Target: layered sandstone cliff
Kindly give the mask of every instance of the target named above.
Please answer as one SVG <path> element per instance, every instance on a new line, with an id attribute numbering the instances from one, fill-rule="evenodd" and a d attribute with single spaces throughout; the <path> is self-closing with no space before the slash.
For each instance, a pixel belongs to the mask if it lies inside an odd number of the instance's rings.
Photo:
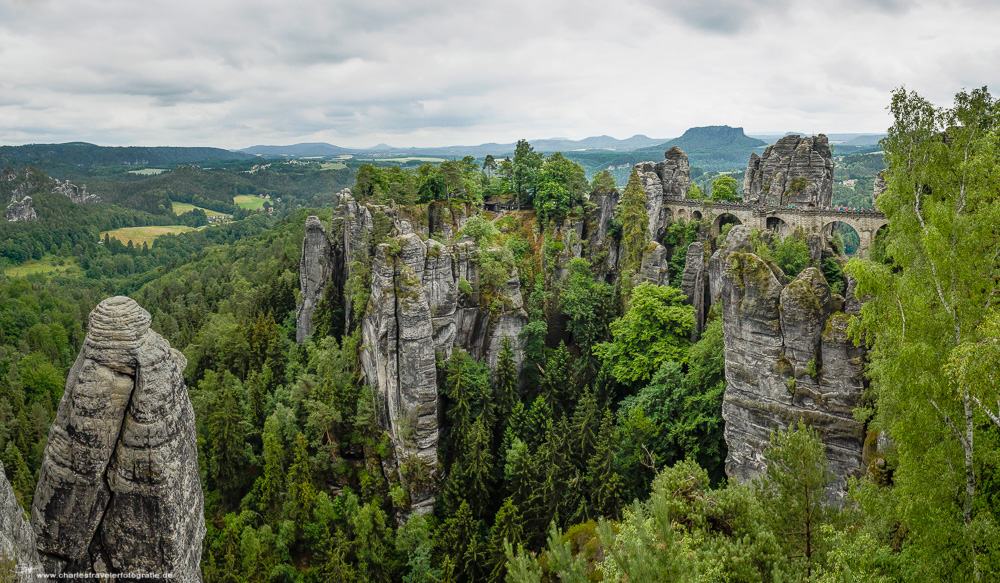
<path id="1" fill-rule="evenodd" d="M 16 500 L 15 493 L 5 476 L 3 464 L 0 462 L 0 581 L 7 581 L 4 575 L 17 575 L 19 583 L 33 583 L 40 580 L 38 577 L 42 572 L 36 547 L 36 537 L 28 521 L 28 517 Z"/>
<path id="2" fill-rule="evenodd" d="M 300 284 L 301 296 L 296 311 L 296 341 L 300 344 L 313 332 L 313 317 L 316 307 L 323 298 L 324 292 L 333 275 L 334 259 L 333 249 L 326 230 L 318 217 L 311 216 L 306 219 L 300 266 Z"/>
<path id="3" fill-rule="evenodd" d="M 32 520 L 43 565 L 48 573 L 137 573 L 172 574 L 174 580 L 188 582 L 201 581 L 199 562 L 204 534 L 203 497 L 199 479 L 194 414 L 181 373 L 187 364 L 183 355 L 150 329 L 150 315 L 129 298 L 119 296 L 106 299 L 91 312 L 89 328 L 80 354 L 68 375 L 65 391 L 48 437 L 32 509 Z"/>
<path id="4" fill-rule="evenodd" d="M 798 207 L 829 207 L 832 202 L 834 161 L 827 137 L 821 134 L 804 138 L 798 135 L 787 135 L 766 149 L 762 157 L 752 153 L 744 176 L 743 200 L 751 204 L 773 206 L 784 206 L 792 204 Z"/>
<path id="5" fill-rule="evenodd" d="M 729 451 L 725 466 L 728 476 L 745 482 L 764 471 L 763 454 L 772 430 L 786 428 L 801 419 L 817 430 L 826 448 L 830 466 L 837 479 L 828 491 L 831 500 L 844 497 L 846 478 L 861 471 L 865 426 L 853 418 L 852 412 L 861 399 L 864 388 L 863 365 L 865 351 L 847 338 L 848 315 L 859 307 L 850 290 L 846 298 L 832 293 L 821 271 L 809 267 L 791 282 L 779 269 L 751 252 L 748 229 L 738 226 L 729 233 L 725 246 L 712 257 L 709 268 L 715 273 L 723 323 L 727 385 L 723 405 L 726 441 Z"/>
<path id="6" fill-rule="evenodd" d="M 659 162 L 643 162 L 635 165 L 635 169 L 643 183 L 647 201 L 646 207 L 649 220 L 648 230 L 651 240 L 662 240 L 663 232 L 670 219 L 669 209 L 663 207 L 664 199 L 673 199 L 685 197 L 691 185 L 689 161 L 686 154 L 679 147 L 675 146 L 665 152 L 664 160 Z"/>

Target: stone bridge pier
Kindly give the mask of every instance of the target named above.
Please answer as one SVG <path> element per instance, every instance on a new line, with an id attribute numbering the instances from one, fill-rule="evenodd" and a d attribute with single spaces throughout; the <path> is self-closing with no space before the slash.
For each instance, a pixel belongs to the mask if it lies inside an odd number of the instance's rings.
<path id="1" fill-rule="evenodd" d="M 811 207 L 791 208 L 677 198 L 664 200 L 663 208 L 669 209 L 669 216 L 675 220 L 701 220 L 707 218 L 712 221 L 711 233 L 714 237 L 719 234 L 723 225 L 731 223 L 741 224 L 757 230 L 773 230 L 783 237 L 799 229 L 806 234 L 816 233 L 831 236 L 838 221 L 849 225 L 858 233 L 860 241 L 858 256 L 866 257 L 878 231 L 888 224 L 886 217 L 880 212 L 873 210 L 839 210 Z"/>

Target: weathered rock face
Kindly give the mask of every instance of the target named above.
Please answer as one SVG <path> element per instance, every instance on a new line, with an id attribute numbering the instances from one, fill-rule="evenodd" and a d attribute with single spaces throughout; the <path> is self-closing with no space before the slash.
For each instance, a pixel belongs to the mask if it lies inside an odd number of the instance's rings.
<path id="1" fill-rule="evenodd" d="M 591 257 L 595 257 L 599 254 L 608 253 L 603 263 L 602 274 L 607 278 L 616 272 L 618 262 L 619 243 L 610 236 L 609 229 L 620 199 L 620 195 L 616 190 L 607 193 L 596 192 L 591 195 L 590 202 L 594 205 L 588 215 L 588 247 Z"/>
<path id="2" fill-rule="evenodd" d="M 725 468 L 731 478 L 746 481 L 763 472 L 763 453 L 773 428 L 786 428 L 801 419 L 818 431 L 837 481 L 827 492 L 832 500 L 842 499 L 847 477 L 860 472 L 865 427 L 851 416 L 864 390 L 863 366 L 864 349 L 855 347 L 845 334 L 849 316 L 844 314 L 845 299 L 832 293 L 819 269 L 808 268 L 790 283 L 777 268 L 748 251 L 748 230 L 739 226 L 731 231 L 724 247 L 711 259 L 710 268 L 721 268 L 720 295 L 724 334 L 727 387 L 723 404 L 726 440 L 729 450 Z"/>
<path id="3" fill-rule="evenodd" d="M 204 534 L 203 499 L 199 478 L 194 413 L 181 375 L 187 360 L 149 327 L 150 315 L 129 298 L 120 296 L 106 299 L 93 310 L 83 348 L 70 373 L 45 450 L 32 509 L 32 520 L 43 565 L 48 573 L 173 573 L 175 580 L 190 582 L 201 581 L 199 562 Z"/>
<path id="4" fill-rule="evenodd" d="M 744 177 L 743 200 L 750 203 L 782 206 L 793 204 L 799 207 L 805 206 L 819 207 L 830 206 L 832 201 L 834 164 L 827 137 L 822 134 L 805 138 L 797 135 L 786 136 L 767 148 L 762 156 L 752 153 Z"/>
<path id="5" fill-rule="evenodd" d="M 311 216 L 306 219 L 304 237 L 300 262 L 300 278 L 301 300 L 296 309 L 296 340 L 300 345 L 313 331 L 313 315 L 317 306 L 323 297 L 324 291 L 333 274 L 333 250 L 326 230 L 318 217 Z"/>
<path id="6" fill-rule="evenodd" d="M 37 215 L 32 205 L 32 199 L 29 195 L 20 200 L 12 200 L 6 209 L 6 218 L 8 222 L 27 221 L 32 221 L 37 220 Z"/>
<path id="7" fill-rule="evenodd" d="M 887 190 L 888 186 L 885 180 L 885 169 L 878 171 L 874 182 L 873 193 L 873 200 L 875 200 Z"/>
<path id="8" fill-rule="evenodd" d="M 649 232 L 652 239 L 657 240 L 662 238 L 662 230 L 668 222 L 668 209 L 663 208 L 664 199 L 682 198 L 686 196 L 691 184 L 689 162 L 685 153 L 679 147 L 675 146 L 665 153 L 665 159 L 659 163 L 643 162 L 635 165 L 635 169 L 642 180 L 647 200 L 646 206 L 649 219 Z"/>
<path id="9" fill-rule="evenodd" d="M 658 243 L 652 242 L 649 248 L 643 255 L 638 276 L 639 281 L 644 282 L 648 282 L 657 285 L 669 285 L 670 281 L 668 260 L 666 248 Z"/>
<path id="10" fill-rule="evenodd" d="M 393 242 L 378 246 L 372 268 L 371 296 L 362 326 L 363 342 L 361 360 L 365 378 L 377 391 L 385 407 L 384 425 L 392 438 L 399 460 L 411 460 L 415 457 L 432 468 L 437 462 L 439 408 L 436 381 L 436 354 L 448 359 L 456 346 L 461 346 L 475 358 L 494 366 L 504 338 L 510 338 L 514 344 L 516 359 L 520 359 L 519 332 L 527 322 L 515 269 L 503 291 L 502 309 L 496 314 L 480 308 L 478 269 L 474 260 L 477 251 L 472 241 L 446 246 L 433 240 L 422 241 L 418 235 L 410 233 L 396 237 Z M 419 513 L 430 512 L 433 501 L 433 491 L 413 492 L 413 510 Z M 468 283 L 471 294 L 461 290 L 463 280 Z"/>
<path id="11" fill-rule="evenodd" d="M 25 583 L 38 581 L 37 575 L 42 573 L 36 546 L 36 538 L 25 513 L 16 500 L 14 491 L 5 476 L 3 464 L 0 462 L 0 575 L 4 573 L 5 562 L 12 561 L 21 583 Z"/>
<path id="12" fill-rule="evenodd" d="M 86 189 L 86 185 L 78 186 L 68 181 L 62 182 L 54 178 L 54 184 L 53 193 L 62 194 L 70 198 L 72 202 L 80 204 L 85 203 L 100 202 L 101 198 L 94 194 L 88 193 Z"/>
<path id="13" fill-rule="evenodd" d="M 693 242 L 688 245 L 684 271 L 682 275 L 681 290 L 695 310 L 695 326 L 691 331 L 691 340 L 696 340 L 704 330 L 706 317 L 712 301 L 708 294 L 708 275 L 706 267 L 704 244 L 700 242 Z"/>

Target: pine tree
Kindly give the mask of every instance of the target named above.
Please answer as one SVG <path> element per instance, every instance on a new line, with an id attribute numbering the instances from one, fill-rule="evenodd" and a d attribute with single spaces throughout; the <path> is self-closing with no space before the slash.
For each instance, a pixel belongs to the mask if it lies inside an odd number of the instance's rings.
<path id="1" fill-rule="evenodd" d="M 263 436 L 263 453 L 265 465 L 263 475 L 258 478 L 254 488 L 259 510 L 263 515 L 266 523 L 273 524 L 277 519 L 280 506 L 280 497 L 284 489 L 284 470 L 282 462 L 282 454 L 280 441 L 274 427 L 266 427 Z"/>
<path id="2" fill-rule="evenodd" d="M 622 227 L 622 250 L 620 256 L 620 265 L 623 272 L 638 272 L 647 245 L 651 235 L 649 231 L 649 218 L 646 208 L 646 197 L 639 174 L 633 169 L 623 194 L 621 202 L 618 208 L 618 217 Z"/>
<path id="3" fill-rule="evenodd" d="M 473 426 L 468 445 L 463 454 L 465 471 L 468 487 L 467 496 L 475 516 L 480 518 L 484 516 L 491 505 L 493 458 L 491 451 L 491 436 L 481 415 Z"/>
<path id="4" fill-rule="evenodd" d="M 295 521 L 300 527 L 310 521 L 312 508 L 316 498 L 316 491 L 313 485 L 306 439 L 303 433 L 298 433 L 295 440 L 294 460 L 288 471 L 287 481 L 288 507 L 288 518 Z"/>
<path id="5" fill-rule="evenodd" d="M 209 473 L 214 487 L 222 491 L 228 499 L 232 500 L 239 492 L 244 482 L 246 457 L 245 452 L 246 436 L 243 422 L 244 416 L 238 393 L 239 389 L 239 380 L 226 370 L 214 401 L 214 406 L 208 418 L 209 447 Z"/>
<path id="6" fill-rule="evenodd" d="M 590 458 L 587 465 L 586 488 L 591 497 L 591 507 L 596 515 L 610 519 L 616 517 L 620 508 L 621 476 L 616 472 L 614 455 L 615 449 L 614 436 L 615 432 L 614 417 L 610 409 L 606 409 L 604 415 L 597 438 L 594 453 Z"/>
<path id="7" fill-rule="evenodd" d="M 509 419 L 515 404 L 518 400 L 517 373 L 512 344 L 510 338 L 505 336 L 502 341 L 501 348 L 494 376 L 494 387 L 496 415 L 500 419 Z"/>
<path id="8" fill-rule="evenodd" d="M 488 582 L 493 583 L 503 582 L 506 572 L 506 557 L 503 545 L 508 544 L 515 548 L 523 543 L 523 519 L 512 497 L 508 497 L 496 515 L 490 538 L 487 547 L 487 556 L 489 563 L 489 569 Z"/>

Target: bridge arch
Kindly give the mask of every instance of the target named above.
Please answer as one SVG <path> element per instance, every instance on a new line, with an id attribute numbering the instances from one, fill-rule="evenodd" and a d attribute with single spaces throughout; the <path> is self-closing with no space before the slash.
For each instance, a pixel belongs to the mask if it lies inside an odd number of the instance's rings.
<path id="1" fill-rule="evenodd" d="M 693 210 L 691 214 L 692 220 L 697 221 L 702 219 L 702 213 L 697 210 Z"/>
<path id="2" fill-rule="evenodd" d="M 788 223 L 780 217 L 774 216 L 766 217 L 765 226 L 766 229 L 774 232 L 779 236 L 784 237 L 791 233 L 792 229 Z"/>
<path id="3" fill-rule="evenodd" d="M 680 208 L 675 211 L 675 220 L 680 221 L 682 220 L 687 221 L 688 217 L 687 210 L 686 208 Z"/>
<path id="4" fill-rule="evenodd" d="M 825 236 L 830 237 L 839 237 L 843 245 L 842 252 L 849 256 L 857 256 L 861 252 L 862 248 L 867 248 L 869 242 L 861 230 L 857 226 L 848 221 L 834 220 L 824 225 L 822 231 Z"/>
<path id="5" fill-rule="evenodd" d="M 741 225 L 744 223 L 735 214 L 724 212 L 714 218 L 711 232 L 713 236 L 718 236 L 721 232 L 723 227 L 728 224 L 734 224 Z"/>

